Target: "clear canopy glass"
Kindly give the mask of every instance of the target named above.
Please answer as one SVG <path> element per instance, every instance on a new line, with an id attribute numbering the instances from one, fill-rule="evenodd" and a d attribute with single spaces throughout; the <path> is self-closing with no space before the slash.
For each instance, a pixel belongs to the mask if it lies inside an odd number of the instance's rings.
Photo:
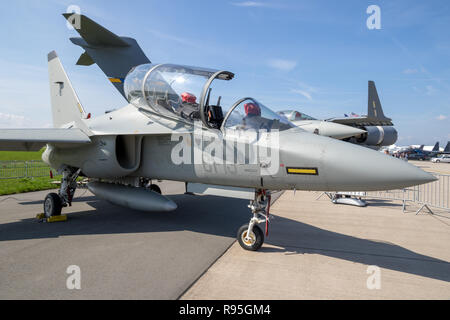
<path id="1" fill-rule="evenodd" d="M 244 130 L 253 130 L 257 131 L 262 130 L 269 132 L 273 130 L 282 131 L 297 127 L 285 118 L 274 112 L 252 98 L 246 98 L 240 100 L 234 108 L 230 112 L 225 120 L 224 127 L 225 129 Z"/>
<path id="2" fill-rule="evenodd" d="M 278 114 L 283 116 L 290 121 L 313 120 L 318 120 L 308 115 L 295 110 L 286 110 L 284 111 L 279 111 Z"/>
<path id="3" fill-rule="evenodd" d="M 231 80 L 234 76 L 232 72 L 195 67 L 167 64 L 156 65 L 152 64 L 145 64 L 136 67 L 130 71 L 125 80 L 124 87 L 125 94 L 129 102 L 140 108 L 167 118 L 191 123 L 196 120 L 200 120 L 209 128 L 231 128 L 264 130 L 285 130 L 295 127 L 292 123 L 255 100 L 251 98 L 241 99 L 231 106 L 224 106 L 231 109 L 225 117 L 221 105 L 223 90 L 219 90 L 217 100 L 211 94 L 212 90 L 211 85 L 214 80 Z"/>
<path id="4" fill-rule="evenodd" d="M 139 107 L 148 108 L 152 111 L 164 116 L 180 119 L 190 120 L 199 119 L 199 103 L 204 85 L 218 70 L 169 64 L 156 65 L 146 64 L 137 67 L 131 71 L 125 79 L 124 90 L 128 101 Z"/>

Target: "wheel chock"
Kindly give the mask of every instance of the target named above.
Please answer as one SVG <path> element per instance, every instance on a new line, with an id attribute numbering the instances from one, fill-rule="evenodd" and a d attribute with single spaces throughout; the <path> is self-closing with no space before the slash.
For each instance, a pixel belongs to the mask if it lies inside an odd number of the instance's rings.
<path id="1" fill-rule="evenodd" d="M 53 216 L 49 218 L 47 218 L 47 222 L 50 223 L 59 222 L 63 222 L 67 221 L 67 215 L 62 215 L 58 216 Z"/>
<path id="2" fill-rule="evenodd" d="M 46 218 L 45 214 L 43 213 L 36 215 L 36 219 L 40 221 L 41 222 L 53 223 L 56 222 L 63 222 L 68 220 L 67 215 L 53 216 L 49 218 Z"/>
<path id="3" fill-rule="evenodd" d="M 42 220 L 45 219 L 45 214 L 43 213 L 39 214 L 36 216 L 37 221 L 38 220 Z"/>

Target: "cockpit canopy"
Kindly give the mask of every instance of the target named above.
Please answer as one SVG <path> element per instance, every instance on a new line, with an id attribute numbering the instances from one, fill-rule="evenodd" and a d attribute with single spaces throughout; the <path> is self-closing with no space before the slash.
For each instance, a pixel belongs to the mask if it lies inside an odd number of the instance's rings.
<path id="1" fill-rule="evenodd" d="M 219 129 L 224 127 L 231 128 L 236 126 L 240 122 L 239 128 L 244 129 L 250 126 L 250 122 L 255 129 L 268 129 L 287 130 L 295 126 L 252 98 L 239 99 L 234 105 L 229 107 L 229 112 L 225 115 L 222 109 L 220 95 L 217 101 L 212 102 L 210 98 L 212 89 L 211 85 L 214 80 L 231 80 L 235 75 L 230 72 L 196 67 L 168 64 L 145 64 L 136 67 L 130 71 L 125 80 L 124 86 L 125 94 L 129 102 L 137 107 L 162 117 L 191 124 L 196 120 L 201 120 L 206 127 Z"/>
<path id="2" fill-rule="evenodd" d="M 295 110 L 286 110 L 284 111 L 279 111 L 278 114 L 283 116 L 289 120 L 289 121 L 293 121 L 312 120 L 318 120 L 308 115 Z"/>
<path id="3" fill-rule="evenodd" d="M 296 126 L 283 117 L 277 114 L 252 98 L 243 98 L 236 102 L 227 115 L 224 122 L 224 128 L 228 129 L 243 130 L 253 130 L 257 131 L 262 130 L 269 132 L 273 130 L 284 131 L 295 127 Z"/>
<path id="4" fill-rule="evenodd" d="M 125 94 L 129 102 L 139 107 L 144 108 L 163 116 L 178 120 L 182 119 L 191 121 L 196 117 L 200 118 L 200 105 L 205 85 L 212 77 L 218 73 L 217 78 L 224 80 L 229 80 L 233 78 L 233 74 L 225 71 L 221 73 L 217 70 L 195 67 L 167 64 L 156 65 L 150 64 L 145 64 L 136 67 L 127 75 L 124 86 Z"/>

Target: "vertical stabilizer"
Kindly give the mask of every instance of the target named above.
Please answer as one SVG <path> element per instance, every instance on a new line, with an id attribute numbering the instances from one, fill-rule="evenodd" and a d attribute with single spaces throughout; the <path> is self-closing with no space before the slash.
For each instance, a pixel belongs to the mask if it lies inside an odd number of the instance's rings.
<path id="1" fill-rule="evenodd" d="M 445 153 L 450 153 L 450 141 L 448 141 L 446 146 L 444 150 Z"/>
<path id="2" fill-rule="evenodd" d="M 53 122 L 54 128 L 59 128 L 69 124 L 74 123 L 76 127 L 84 131 L 88 131 L 82 119 L 85 118 L 85 113 L 81 104 L 64 69 L 55 51 L 53 51 L 48 54 L 48 63 L 50 87 L 51 102 Z"/>
<path id="3" fill-rule="evenodd" d="M 439 149 L 439 142 L 436 142 L 436 143 L 433 148 L 432 151 L 437 151 L 438 153 Z"/>
<path id="4" fill-rule="evenodd" d="M 368 111 L 367 115 L 369 118 L 386 119 L 387 119 L 385 115 L 384 114 L 374 81 L 369 81 L 368 84 Z"/>

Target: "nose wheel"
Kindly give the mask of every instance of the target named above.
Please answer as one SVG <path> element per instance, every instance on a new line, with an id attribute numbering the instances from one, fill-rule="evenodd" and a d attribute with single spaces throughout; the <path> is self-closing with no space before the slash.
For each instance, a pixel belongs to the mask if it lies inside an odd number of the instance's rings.
<path id="1" fill-rule="evenodd" d="M 258 225 L 262 223 L 266 223 L 266 237 L 268 234 L 269 214 L 270 208 L 270 204 L 271 198 L 270 193 L 264 190 L 261 190 L 255 193 L 255 200 L 250 202 L 249 208 L 252 210 L 253 216 L 249 223 L 249 224 L 244 225 L 238 230 L 237 239 L 241 247 L 245 250 L 251 251 L 255 251 L 259 250 L 262 246 L 265 238 L 264 233 Z"/>
<path id="2" fill-rule="evenodd" d="M 259 226 L 255 225 L 249 233 L 249 225 L 243 225 L 238 232 L 237 238 L 240 245 L 243 249 L 250 251 L 255 251 L 259 250 L 262 246 L 264 242 L 264 234 Z"/>

